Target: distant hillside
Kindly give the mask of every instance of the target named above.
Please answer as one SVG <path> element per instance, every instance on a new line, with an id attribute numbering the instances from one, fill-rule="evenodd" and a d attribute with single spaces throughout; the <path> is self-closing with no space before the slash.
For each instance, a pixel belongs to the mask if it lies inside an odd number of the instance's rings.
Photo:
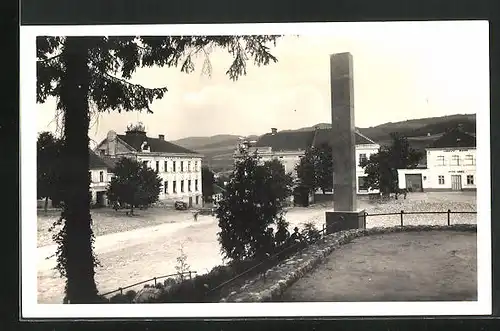
<path id="1" fill-rule="evenodd" d="M 390 143 L 390 133 L 397 132 L 407 137 L 413 148 L 420 150 L 424 149 L 432 142 L 448 129 L 454 128 L 461 124 L 465 132 L 476 133 L 476 114 L 458 115 L 454 115 L 439 117 L 415 119 L 399 122 L 391 122 L 368 128 L 357 128 L 360 132 L 381 145 L 385 145 Z M 204 155 L 205 157 L 204 161 L 212 168 L 216 171 L 224 171 L 230 169 L 233 163 L 232 156 L 240 136 L 234 135 L 217 135 L 209 137 L 190 137 L 177 140 L 172 142 L 186 148 L 192 149 Z M 328 128 L 332 125 L 328 123 L 320 123 L 314 126 L 301 128 L 294 130 L 280 130 L 283 131 L 312 131 L 317 126 L 320 128 Z M 258 140 L 259 136 L 251 136 L 250 139 Z"/>
<path id="2" fill-rule="evenodd" d="M 204 155 L 204 163 L 208 164 L 213 169 L 216 171 L 223 171 L 232 167 L 233 161 L 233 152 L 241 136 L 237 135 L 218 135 L 207 137 L 189 137 L 176 140 L 171 142 L 180 146 L 191 149 Z M 257 140 L 260 136 L 252 136 L 247 137 L 252 140 Z"/>

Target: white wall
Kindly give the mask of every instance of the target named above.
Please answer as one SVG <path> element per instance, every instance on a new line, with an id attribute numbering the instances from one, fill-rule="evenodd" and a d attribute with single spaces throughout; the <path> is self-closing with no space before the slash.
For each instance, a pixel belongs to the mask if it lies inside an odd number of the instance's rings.
<path id="1" fill-rule="evenodd" d="M 191 196 L 193 205 L 202 205 L 202 180 L 201 175 L 202 161 L 201 157 L 185 156 L 150 156 L 138 155 L 137 158 L 139 162 L 147 161 L 150 168 L 156 170 L 156 163 L 158 160 L 158 174 L 162 181 L 162 187 L 159 198 L 161 200 L 183 201 L 187 203 Z M 165 192 L 164 182 L 167 182 L 167 192 Z M 181 190 L 182 182 L 184 182 L 184 191 Z M 176 183 L 176 192 L 174 192 L 174 180 Z M 198 197 L 198 204 L 196 204 L 196 197 Z M 191 186 L 189 189 L 189 181 L 191 181 Z M 175 163 L 175 172 L 174 169 L 174 161 Z"/>
<path id="2" fill-rule="evenodd" d="M 376 144 L 364 144 L 360 145 L 356 145 L 356 186 L 357 194 L 364 195 L 362 194 L 378 193 L 379 191 L 378 189 L 366 190 L 360 190 L 359 183 L 359 177 L 366 177 L 364 169 L 359 165 L 361 160 L 361 155 L 364 155 L 368 161 L 371 155 L 378 153 L 380 145 Z"/>
<path id="3" fill-rule="evenodd" d="M 427 189 L 432 188 L 432 186 L 429 174 L 429 170 L 427 169 L 399 169 L 397 170 L 398 174 L 398 186 L 401 190 L 406 188 L 406 174 L 420 174 L 422 177 L 422 187 L 424 191 Z"/>
<path id="4" fill-rule="evenodd" d="M 398 169 L 399 188 L 406 188 L 405 174 L 422 174 L 422 182 L 424 190 L 452 190 L 452 175 L 461 175 L 462 189 L 476 189 L 476 148 L 465 148 L 459 149 L 450 148 L 446 149 L 427 149 L 427 169 Z M 444 179 L 444 183 L 439 181 L 440 176 Z M 468 175 L 471 180 L 474 183 L 468 183 Z"/>
<path id="5" fill-rule="evenodd" d="M 91 199 L 91 203 L 95 203 L 97 196 L 97 192 L 102 192 L 106 191 L 111 178 L 110 177 L 106 168 L 95 168 L 90 170 L 89 169 L 91 180 L 89 190 L 92 195 Z M 102 182 L 101 179 L 101 173 L 102 175 Z"/>
<path id="6" fill-rule="evenodd" d="M 374 154 L 378 153 L 380 146 L 381 145 L 375 144 L 364 144 L 362 145 L 356 145 L 356 166 L 357 164 L 356 172 L 359 173 L 364 173 L 364 169 L 363 168 L 359 166 L 361 158 L 361 156 L 363 153 L 368 160 L 372 154 Z"/>
<path id="7" fill-rule="evenodd" d="M 464 189 L 476 189 L 476 148 L 463 148 L 459 149 L 451 148 L 446 149 L 427 149 L 427 167 L 429 170 L 428 174 L 430 182 L 429 188 L 436 189 L 451 189 L 451 175 L 461 175 L 462 187 Z M 444 176 L 444 184 L 439 184 L 439 176 Z M 467 176 L 472 176 L 473 184 L 469 184 L 467 180 Z"/>
<path id="8" fill-rule="evenodd" d="M 303 152 L 293 152 L 295 153 L 287 152 L 277 152 L 273 154 L 261 154 L 261 163 L 275 159 L 277 159 L 283 164 L 286 173 L 291 173 L 295 178 L 297 175 L 295 169 L 296 165 L 299 164 L 301 156 L 305 153 Z"/>

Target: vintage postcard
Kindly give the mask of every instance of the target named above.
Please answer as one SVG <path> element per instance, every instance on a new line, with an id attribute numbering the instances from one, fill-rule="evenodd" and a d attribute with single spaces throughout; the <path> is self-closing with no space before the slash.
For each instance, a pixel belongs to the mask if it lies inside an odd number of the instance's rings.
<path id="1" fill-rule="evenodd" d="M 21 26 L 21 53 L 22 289 L 22 316 L 26 318 L 157 317 L 241 317 L 491 315 L 490 115 L 488 23 L 484 21 L 130 26 Z"/>

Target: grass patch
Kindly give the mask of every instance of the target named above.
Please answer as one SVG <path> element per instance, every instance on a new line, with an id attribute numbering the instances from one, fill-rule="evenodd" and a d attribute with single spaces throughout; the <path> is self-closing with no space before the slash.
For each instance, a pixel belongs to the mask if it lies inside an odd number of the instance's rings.
<path id="1" fill-rule="evenodd" d="M 477 301 L 477 255 L 476 242 L 477 236 L 475 232 L 457 231 L 398 232 L 385 234 L 376 234 L 364 237 L 360 237 L 332 252 L 323 263 L 290 286 L 277 301 L 284 302 L 334 302 L 387 301 Z"/>

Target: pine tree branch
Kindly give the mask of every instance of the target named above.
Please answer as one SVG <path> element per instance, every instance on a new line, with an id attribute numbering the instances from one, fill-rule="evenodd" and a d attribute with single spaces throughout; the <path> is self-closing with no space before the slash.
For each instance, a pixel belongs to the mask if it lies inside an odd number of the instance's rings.
<path id="1" fill-rule="evenodd" d="M 59 54 L 43 59 L 39 59 L 36 61 L 40 63 L 44 62 L 48 62 L 56 59 L 60 57 L 61 55 L 62 57 L 62 53 L 59 53 Z"/>

